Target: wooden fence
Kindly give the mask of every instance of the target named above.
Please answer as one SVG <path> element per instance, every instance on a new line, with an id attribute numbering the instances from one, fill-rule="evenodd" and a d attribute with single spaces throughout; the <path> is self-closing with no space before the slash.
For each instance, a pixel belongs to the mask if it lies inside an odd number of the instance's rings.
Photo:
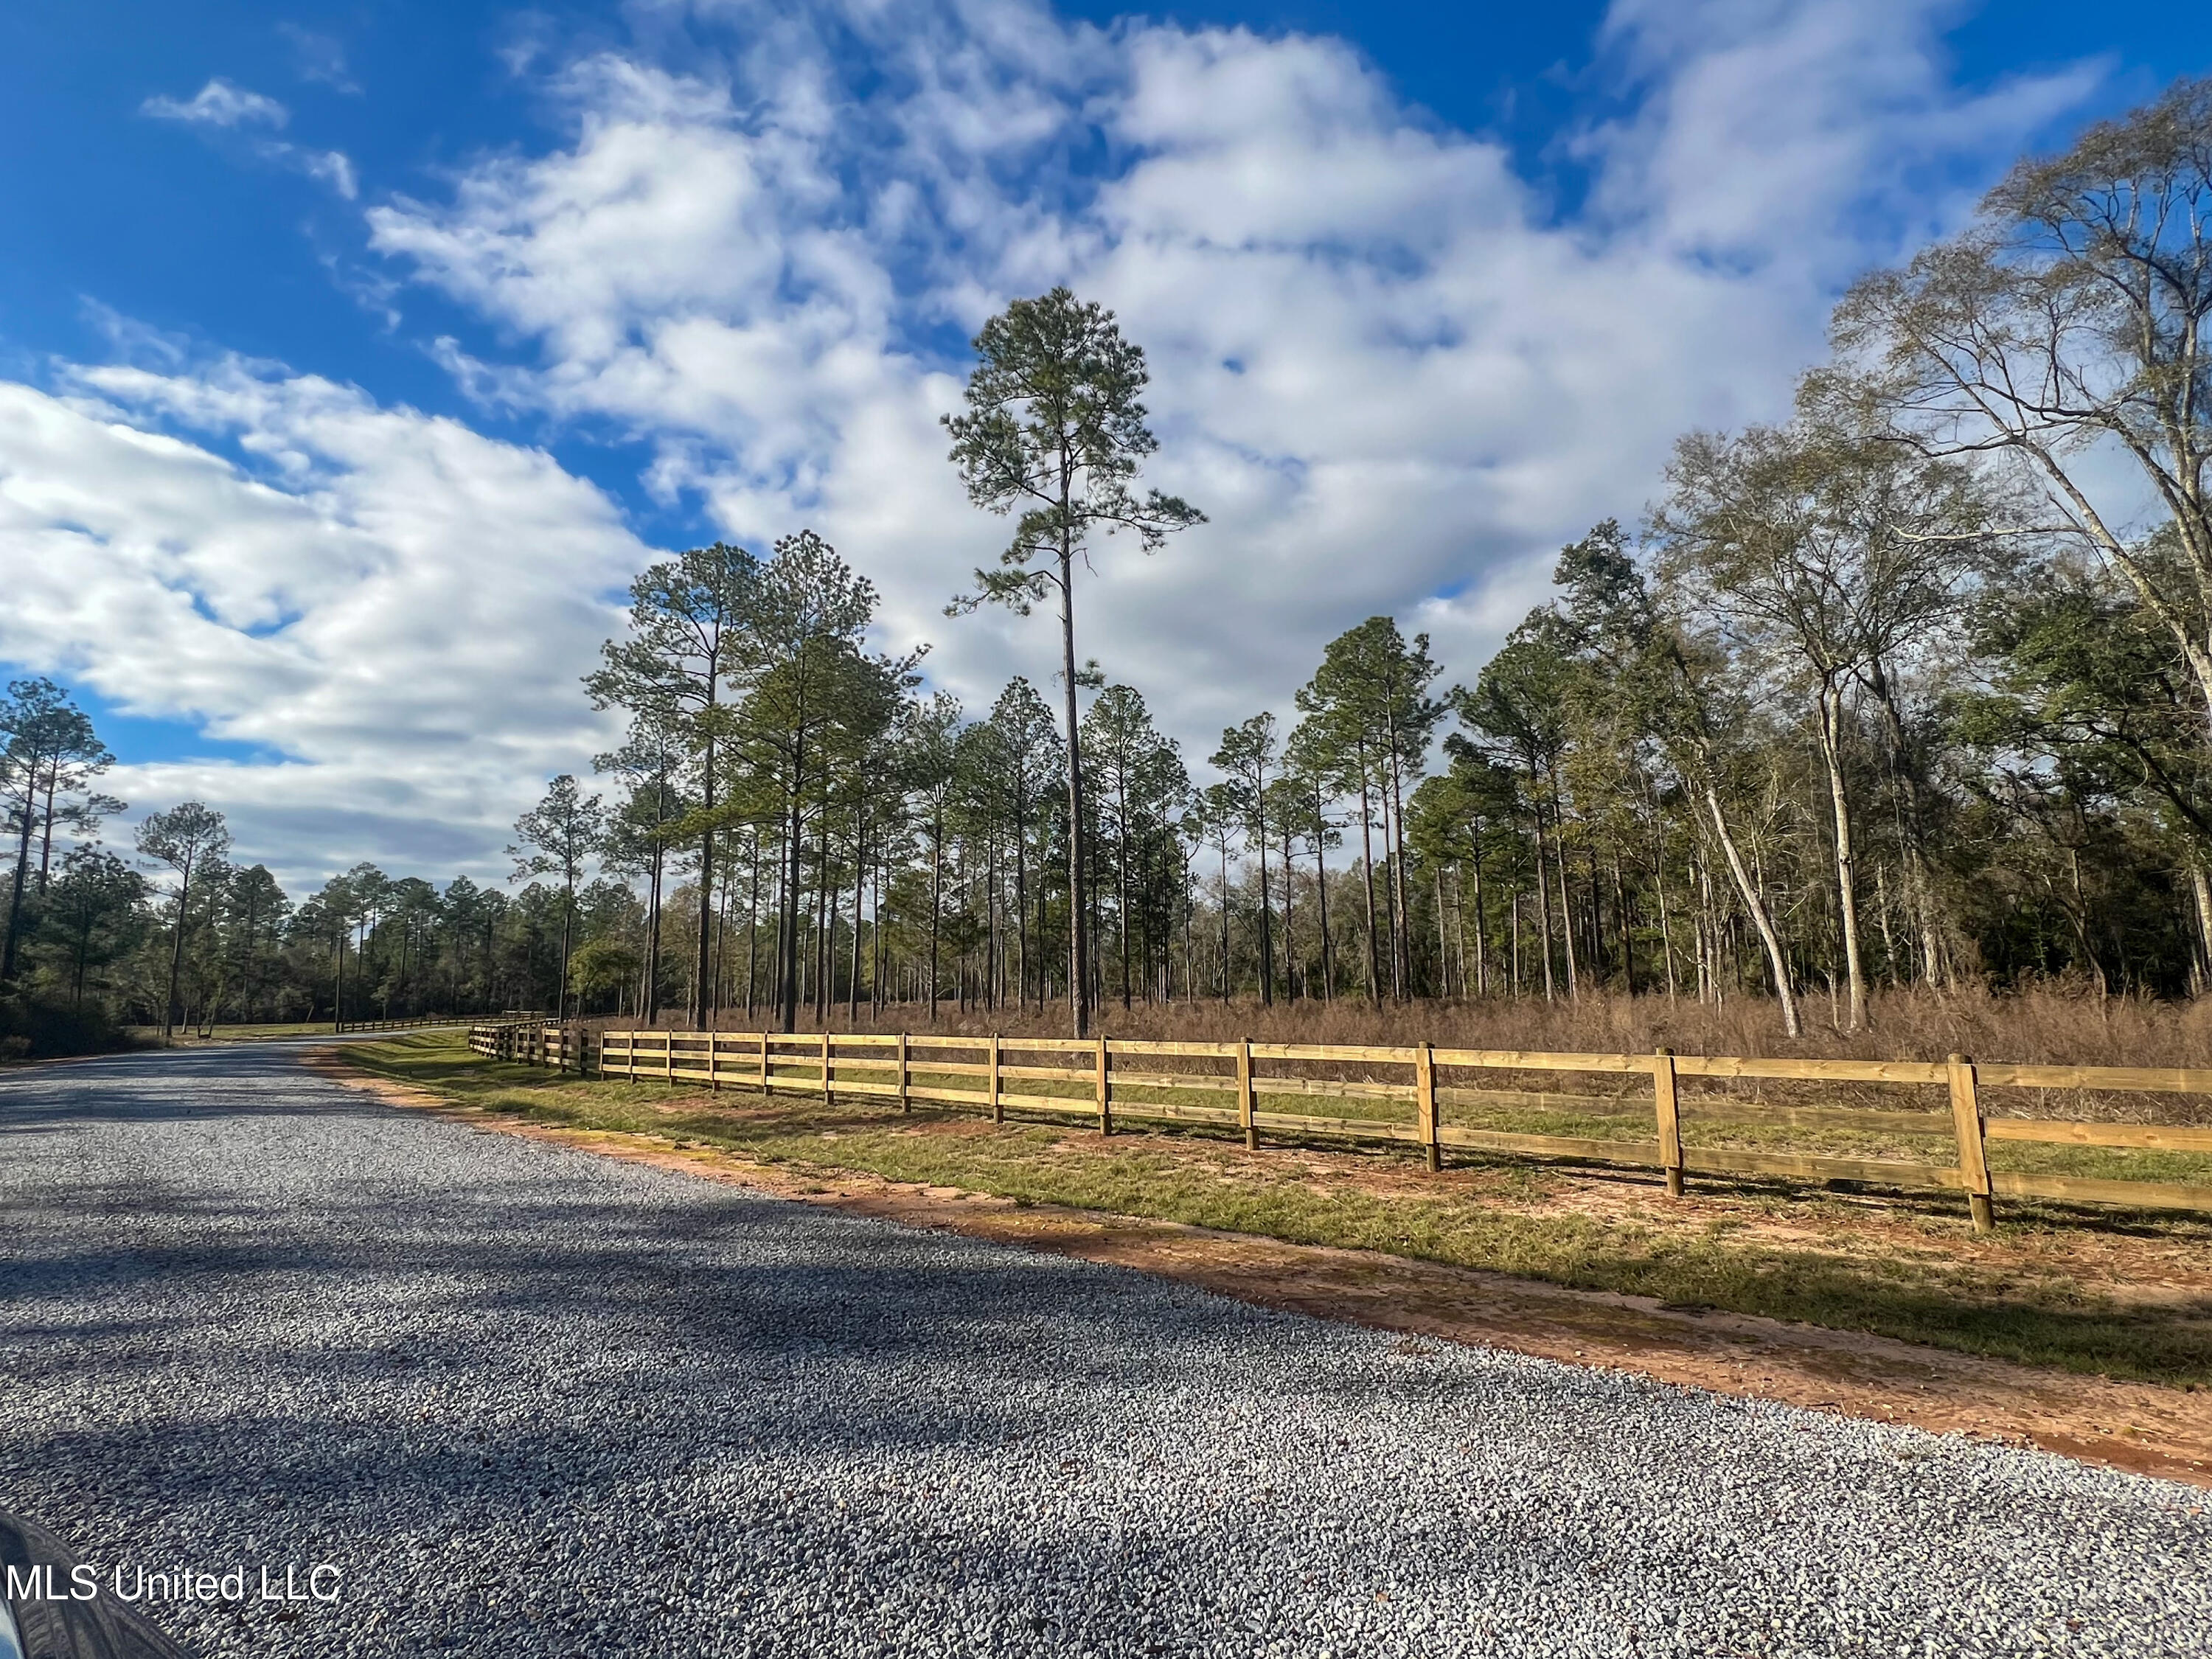
<path id="1" fill-rule="evenodd" d="M 1432 1047 L 1221 1043 L 899 1034 L 779 1034 L 650 1030 L 590 1032 L 535 1023 L 477 1026 L 470 1041 L 480 1054 L 612 1078 L 854 1097 L 973 1108 L 1003 1121 L 1009 1111 L 1092 1121 L 1109 1135 L 1120 1120 L 1182 1121 L 1238 1132 L 1253 1150 L 1267 1133 L 1412 1143 L 1437 1170 L 1447 1149 L 1654 1168 L 1675 1195 L 1690 1176 L 1772 1177 L 1962 1193 L 1978 1231 L 1991 1226 L 1992 1200 L 2002 1197 L 2212 1211 L 2212 1185 L 1990 1169 L 1989 1142 L 2212 1154 L 2212 1127 L 1988 1115 L 1983 1094 L 1993 1090 L 2212 1097 L 2212 1070 L 1977 1063 L 1958 1054 L 1936 1063 L 1500 1051 Z M 1700 1130 L 1717 1125 L 1757 1131 L 1856 1132 L 1876 1139 L 1929 1136 L 1955 1162 L 1837 1156 L 1701 1144 Z M 1710 1085 L 1764 1080 L 1942 1091 L 1940 1107 L 1906 1110 L 1729 1099 Z M 1640 1115 L 1650 1129 L 1630 1139 L 1522 1133 L 1464 1121 L 1491 1110 L 1589 1113 Z M 1493 1085 L 1496 1073 L 1585 1074 L 1618 1080 L 1608 1096 L 1560 1095 Z M 1297 1100 L 1337 1103 L 1335 1115 L 1281 1108 Z M 1685 1079 L 1709 1085 L 1685 1093 Z"/>
<path id="2" fill-rule="evenodd" d="M 337 1021 L 333 1024 L 333 1033 L 394 1030 L 436 1026 L 453 1026 L 461 1024 L 463 1017 L 453 1015 L 410 1017 L 404 1018 L 368 1021 Z"/>
<path id="3" fill-rule="evenodd" d="M 581 1072 L 593 1055 L 595 1048 L 590 1030 L 551 1022 L 532 1020 L 472 1025 L 469 1044 L 474 1052 L 490 1058 Z"/>

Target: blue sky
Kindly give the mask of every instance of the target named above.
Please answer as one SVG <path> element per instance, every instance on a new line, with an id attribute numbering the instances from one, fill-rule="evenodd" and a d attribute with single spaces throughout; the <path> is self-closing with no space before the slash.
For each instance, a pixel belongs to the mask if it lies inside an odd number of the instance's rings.
<path id="1" fill-rule="evenodd" d="M 582 769 L 611 733 L 574 690 L 626 575 L 656 549 L 819 526 L 884 588 L 886 642 L 931 638 L 938 680 L 981 705 L 1010 672 L 1045 672 L 1048 641 L 1011 618 L 937 614 L 999 528 L 958 501 L 933 423 L 957 397 L 963 339 L 996 303 L 1065 280 L 1114 304 L 1153 357 L 1160 478 L 1200 501 L 1212 522 L 1155 562 L 1109 560 L 1087 615 L 1086 648 L 1146 692 L 1197 754 L 1224 722 L 1287 700 L 1329 635 L 1379 611 L 1431 630 L 1461 678 L 1539 592 L 1551 549 L 1599 517 L 1637 512 L 1676 431 L 1773 414 L 1816 352 L 1825 307 L 1851 275 L 1956 225 L 2008 160 L 2212 64 L 2212 27 L 2201 6 L 1929 5 L 1905 0 L 1624 0 L 1608 6 L 1200 5 L 1142 14 L 1004 0 L 792 5 L 145 4 L 20 0 L 0 15 L 0 222 L 9 228 L 0 316 L 0 662 L 76 685 L 125 762 L 118 788 L 143 808 L 196 793 L 232 812 L 244 850 L 298 881 L 367 856 L 428 873 L 501 873 L 505 825 L 553 769 Z"/>

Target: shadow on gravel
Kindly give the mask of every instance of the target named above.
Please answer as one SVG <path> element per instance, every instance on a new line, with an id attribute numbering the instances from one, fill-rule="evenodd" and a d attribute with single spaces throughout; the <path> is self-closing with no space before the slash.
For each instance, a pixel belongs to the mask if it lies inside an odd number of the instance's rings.
<path id="1" fill-rule="evenodd" d="M 905 1230 L 396 1111 L 301 1073 L 289 1057 L 189 1053 L 74 1067 L 0 1083 L 0 1159 L 1 1479 L 52 1516 L 162 1548 L 200 1528 L 256 1559 L 340 1559 L 392 1622 L 375 1650 L 514 1654 L 728 1652 L 703 1638 L 755 1616 L 791 1633 L 781 1651 L 912 1652 L 902 1638 L 962 1608 L 989 1616 L 942 1650 L 1016 1653 L 1299 1650 L 1322 1603 L 1337 1651 L 1445 1651 L 1400 1621 L 1406 1603 L 1468 1621 L 1503 1605 L 1570 1625 L 1602 1601 L 1613 1652 L 1626 1621 L 1699 1604 L 1699 1583 L 1743 1583 L 1748 1604 L 1817 1619 L 1854 1595 L 1806 1596 L 1802 1583 L 1872 1571 L 1849 1552 L 1884 1525 L 1951 1539 L 1959 1512 L 2008 1516 L 2027 1484 L 1992 1455 L 1936 1488 L 1865 1425 L 1827 1425 L 1538 1361 L 1407 1347 L 1103 1267 Z M 2033 1599 L 2048 1565 L 1981 1547 L 1913 1556 L 1869 1590 L 1911 1623 L 1954 1606 Z M 311 1608 L 289 1639 L 192 1609 L 200 1646 L 322 1656 L 352 1650 Z M 2076 1576 L 2093 1587 L 2143 1578 L 2083 1555 Z M 1743 1541 L 1796 1528 L 1802 1545 L 1763 1553 Z M 1771 1493 L 1802 1491 L 1802 1519 L 1776 1512 Z M 841 1627 L 873 1640 L 799 1646 Z M 1749 1508 L 1727 1506 L 1756 1466 Z"/>
<path id="2" fill-rule="evenodd" d="M 249 1056 L 202 1048 L 107 1056 L 0 1076 L 0 1135 L 48 1131 L 71 1125 L 122 1121 L 161 1122 L 273 1115 L 371 1117 L 387 1110 L 355 1091 L 331 1087 L 300 1069 L 297 1054 L 275 1050 Z"/>

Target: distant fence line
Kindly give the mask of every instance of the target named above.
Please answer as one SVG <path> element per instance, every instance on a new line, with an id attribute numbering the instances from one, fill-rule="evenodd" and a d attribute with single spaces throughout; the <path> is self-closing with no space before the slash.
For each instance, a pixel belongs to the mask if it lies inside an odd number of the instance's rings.
<path id="1" fill-rule="evenodd" d="M 2212 1070 L 1978 1063 L 1957 1054 L 1942 1062 L 1759 1059 L 1650 1054 L 1550 1053 L 1410 1046 L 1206 1042 L 895 1034 L 582 1030 L 554 1024 L 512 1022 L 475 1025 L 469 1043 L 477 1054 L 605 1077 L 808 1093 L 974 1107 L 1003 1122 L 1008 1109 L 1092 1120 L 1108 1135 L 1120 1119 L 1178 1121 L 1237 1130 L 1254 1151 L 1267 1132 L 1413 1143 L 1438 1170 L 1446 1148 L 1656 1168 L 1674 1195 L 1691 1175 L 1778 1177 L 1963 1193 L 1977 1231 L 1989 1230 L 1995 1197 L 2212 1211 L 2212 1186 L 1990 1170 L 1985 1152 L 1990 1140 L 2212 1154 L 2212 1127 L 1985 1116 L 1980 1091 L 2000 1088 L 2212 1096 Z M 1649 1079 L 1649 1142 L 1508 1132 L 1447 1122 L 1447 1108 L 1622 1102 L 1468 1086 L 1438 1076 L 1502 1072 L 1613 1074 Z M 1685 1145 L 1685 1106 L 1693 1123 L 1947 1136 L 1957 1148 L 1954 1164 Z M 1802 1080 L 1945 1089 L 1946 1109 L 1912 1111 L 1735 1103 L 1679 1094 L 1679 1079 Z M 1297 1075 L 1279 1067 L 1404 1068 L 1403 1082 Z M 1264 1098 L 1332 1099 L 1361 1109 L 1346 1116 L 1262 1109 Z M 1213 1106 L 1160 1098 L 1171 1093 L 1230 1094 L 1231 1103 Z M 1372 1115 L 1380 1105 L 1411 1105 L 1410 1121 Z M 1081 1092 L 1037 1093 L 1026 1084 L 1057 1084 Z"/>
<path id="2" fill-rule="evenodd" d="M 463 1017 L 452 1015 L 412 1017 L 405 1018 L 368 1021 L 333 1021 L 332 1030 L 336 1034 L 415 1029 L 431 1026 L 451 1026 L 461 1024 Z"/>

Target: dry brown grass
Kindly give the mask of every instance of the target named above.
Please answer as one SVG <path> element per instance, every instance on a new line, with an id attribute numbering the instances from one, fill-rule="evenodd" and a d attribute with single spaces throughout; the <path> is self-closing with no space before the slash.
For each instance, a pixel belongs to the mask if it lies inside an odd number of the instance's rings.
<path id="1" fill-rule="evenodd" d="M 1097 1024 L 1103 1035 L 1135 1039 L 1401 1046 L 1424 1041 L 1444 1047 L 1553 1052 L 1647 1054 L 1663 1045 L 1682 1054 L 1937 1061 L 1955 1052 L 1990 1062 L 2212 1067 L 2212 999 L 2190 1003 L 2104 998 L 2060 986 L 2002 993 L 1972 987 L 1948 993 L 1881 992 L 1872 998 L 1870 1024 L 1855 1034 L 1835 1029 L 1826 998 L 1805 1003 L 1806 1035 L 1794 1041 L 1783 1035 L 1772 1000 L 1740 996 L 1714 1006 L 1687 998 L 1588 994 L 1577 1000 L 1504 998 L 1373 1006 L 1358 1000 L 1261 1006 L 1254 1000 L 1106 1007 Z M 1987 1089 L 1984 1098 L 1990 1115 L 2191 1124 L 2212 1122 L 2212 1098 L 2176 1095 Z M 1700 1097 L 1742 1103 L 1933 1110 L 1943 1107 L 1940 1091 L 1887 1085 L 1715 1081 L 1684 1084 L 1686 1107 Z M 1066 1036 L 1067 1011 L 1058 1003 L 1043 1010 L 941 1006 L 933 1024 L 923 1005 L 892 1005 L 879 1020 L 848 1023 L 840 1006 L 829 1029 L 965 1035 Z M 1599 1105 L 1601 1097 L 1649 1095 L 1642 1082 L 1545 1073 L 1488 1073 L 1481 1087 L 1565 1091 Z M 1395 1069 L 1313 1063 L 1294 1068 L 1307 1075 L 1405 1080 Z M 758 1030 L 740 1008 L 723 1012 L 724 1030 Z M 599 1018 L 590 1024 L 625 1030 L 635 1022 Z M 821 1029 L 803 1012 L 799 1030 Z"/>
<path id="2" fill-rule="evenodd" d="M 1464 1001 L 1425 1000 L 1378 1008 L 1352 999 L 1261 1006 L 1252 999 L 1123 1008 L 1113 1001 L 1099 1015 L 1103 1034 L 1130 1038 L 1393 1044 L 1426 1041 L 1444 1046 L 1556 1051 L 1648 1052 L 1663 1044 L 1682 1054 L 1939 1060 L 1953 1051 L 1996 1062 L 2197 1066 L 2212 1064 L 2212 998 L 2198 1004 L 2104 998 L 2055 987 L 2001 994 L 1974 987 L 1946 993 L 1882 992 L 1873 995 L 1869 1026 L 1848 1036 L 1832 1025 L 1826 996 L 1805 1001 L 1806 1034 L 1796 1041 L 1784 1037 L 1771 1000 L 1739 996 L 1717 1006 L 1654 995 L 1586 994 L 1577 1000 L 1498 998 Z M 842 1006 L 833 1011 L 829 1028 L 1060 1036 L 1067 1031 L 1066 1006 L 961 1010 L 947 1002 L 932 1022 L 923 1004 L 892 1004 L 879 1020 L 848 1021 Z M 748 1019 L 742 1008 L 724 1010 L 718 1022 L 725 1030 L 759 1029 L 764 1012 Z M 624 1030 L 636 1022 L 601 1017 L 589 1024 Z M 799 1029 L 821 1029 L 803 1009 Z M 682 1028 L 686 1022 L 665 1016 L 659 1024 Z"/>

